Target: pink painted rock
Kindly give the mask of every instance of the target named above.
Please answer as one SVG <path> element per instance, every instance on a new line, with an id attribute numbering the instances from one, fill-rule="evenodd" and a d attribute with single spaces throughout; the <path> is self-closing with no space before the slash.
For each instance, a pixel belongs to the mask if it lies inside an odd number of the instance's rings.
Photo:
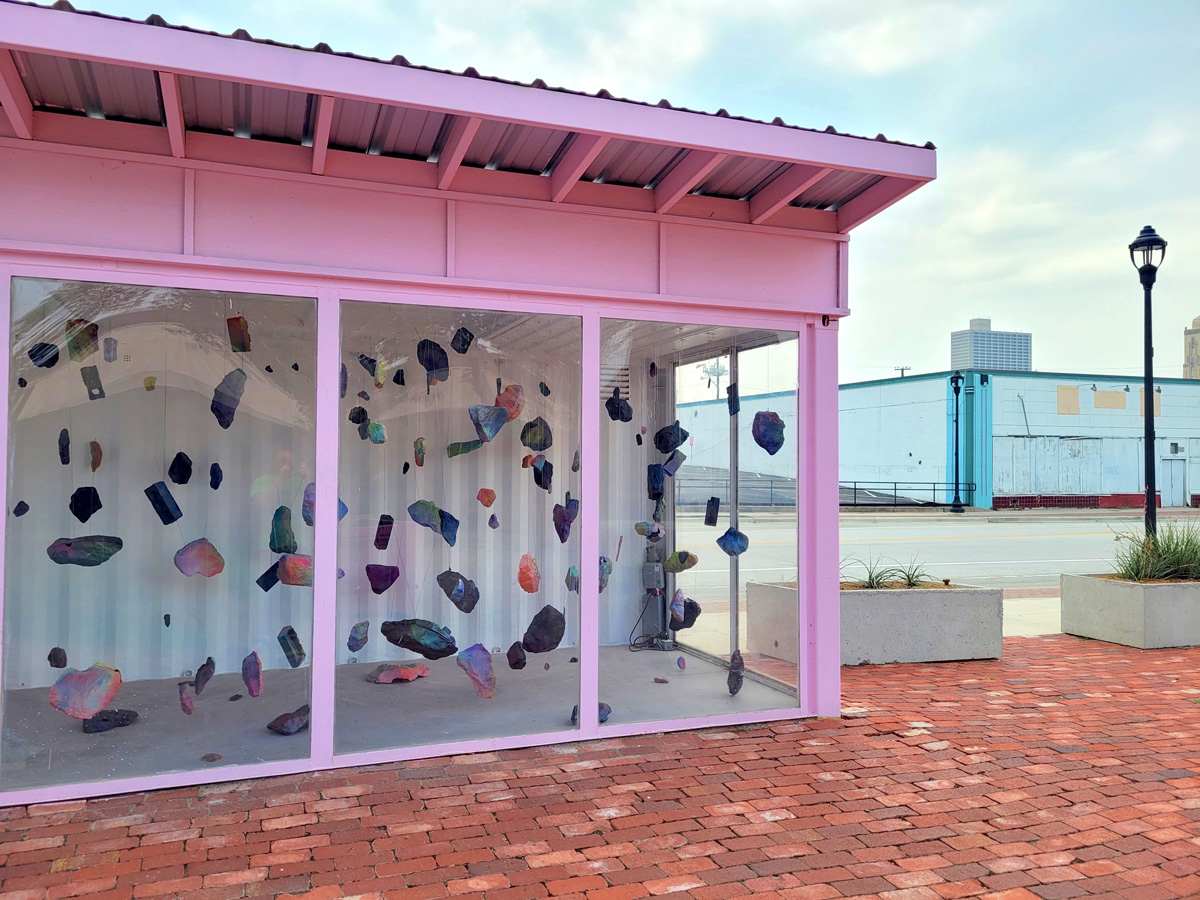
<path id="1" fill-rule="evenodd" d="M 486 508 L 490 508 L 496 499 L 496 494 L 494 490 L 485 488 L 481 488 L 477 494 L 477 500 Z"/>
<path id="2" fill-rule="evenodd" d="M 536 559 L 532 554 L 525 553 L 520 559 L 518 570 L 518 582 L 521 588 L 528 593 L 536 593 L 540 585 L 540 573 Z"/>
<path id="3" fill-rule="evenodd" d="M 286 585 L 311 587 L 313 583 L 313 562 L 311 556 L 296 554 L 286 554 L 280 557 L 277 567 L 278 580 Z"/>
<path id="4" fill-rule="evenodd" d="M 225 565 L 225 560 L 213 544 L 206 538 L 202 537 L 185 545 L 174 556 L 174 564 L 179 571 L 186 576 L 200 574 L 205 577 L 212 577 L 223 572 Z"/>
<path id="5" fill-rule="evenodd" d="M 96 663 L 84 671 L 66 670 L 49 690 L 50 705 L 73 718 L 84 720 L 92 718 L 110 703 L 121 686 L 122 678 L 118 669 L 103 663 Z"/>
<path id="6" fill-rule="evenodd" d="M 242 660 L 242 676 L 248 692 L 251 697 L 257 697 L 261 694 L 263 686 L 263 672 L 260 658 L 257 653 L 253 651 Z"/>
<path id="7" fill-rule="evenodd" d="M 492 663 L 491 653 L 482 645 L 478 643 L 459 652 L 456 659 L 458 665 L 466 674 L 471 681 L 479 697 L 485 699 L 493 698 L 496 688 L 496 679 Z"/>
<path id="8" fill-rule="evenodd" d="M 191 691 L 191 687 L 189 682 L 180 682 L 178 685 L 181 710 L 189 716 L 193 714 L 194 710 L 194 700 Z"/>
<path id="9" fill-rule="evenodd" d="M 513 384 L 506 387 L 496 398 L 494 406 L 503 408 L 507 411 L 509 423 L 517 418 L 523 410 L 524 404 L 524 390 L 522 386 Z"/>
<path id="10" fill-rule="evenodd" d="M 418 678 L 427 677 L 432 673 L 429 667 L 423 664 L 418 664 L 407 666 L 401 666 L 382 664 L 366 676 L 366 680 L 373 683 L 386 684 L 414 681 Z"/>

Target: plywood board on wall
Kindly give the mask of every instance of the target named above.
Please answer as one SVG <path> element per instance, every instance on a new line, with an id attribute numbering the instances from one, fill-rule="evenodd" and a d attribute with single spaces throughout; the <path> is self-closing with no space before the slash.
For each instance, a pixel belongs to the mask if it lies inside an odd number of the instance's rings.
<path id="1" fill-rule="evenodd" d="M 1144 388 L 1139 388 L 1139 416 L 1145 416 L 1145 393 Z M 1154 396 L 1154 415 L 1159 417 L 1162 413 L 1161 406 L 1161 394 L 1156 392 Z"/>
<path id="2" fill-rule="evenodd" d="M 1061 415 L 1080 415 L 1079 398 L 1079 389 L 1077 385 L 1059 385 L 1057 388 L 1057 413 Z"/>
<path id="3" fill-rule="evenodd" d="M 1102 391 L 1098 390 L 1093 395 L 1094 403 L 1094 407 L 1098 409 L 1126 409 L 1126 402 L 1127 394 L 1123 391 Z"/>

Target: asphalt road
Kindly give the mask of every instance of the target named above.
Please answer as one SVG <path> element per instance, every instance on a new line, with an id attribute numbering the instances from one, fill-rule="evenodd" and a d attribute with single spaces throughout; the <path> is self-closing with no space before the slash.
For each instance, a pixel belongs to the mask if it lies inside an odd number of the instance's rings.
<path id="1" fill-rule="evenodd" d="M 1133 530 L 1140 524 L 1132 519 L 1016 517 L 996 521 L 980 515 L 957 518 L 936 514 L 841 515 L 840 537 L 841 558 L 845 577 L 860 576 L 866 560 L 907 563 L 914 559 L 924 565 L 930 577 L 973 586 L 1011 588 L 1057 588 L 1059 574 L 1108 572 L 1115 545 L 1114 533 Z M 794 517 L 766 514 L 743 518 L 742 528 L 751 538 L 750 550 L 740 558 L 742 580 L 784 581 L 796 578 Z M 718 529 L 706 528 L 696 519 L 680 518 L 679 546 L 697 552 L 701 563 L 688 573 L 689 588 L 700 594 L 728 595 L 727 558 L 712 543 L 728 523 L 723 521 Z"/>

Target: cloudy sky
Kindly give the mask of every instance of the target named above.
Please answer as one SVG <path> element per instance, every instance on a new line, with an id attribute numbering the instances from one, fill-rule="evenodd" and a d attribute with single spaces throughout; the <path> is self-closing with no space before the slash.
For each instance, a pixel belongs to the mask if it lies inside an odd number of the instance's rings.
<path id="1" fill-rule="evenodd" d="M 1152 4 L 1094 0 L 1049 3 L 1038 0 L 592 0 L 185 0 L 76 0 L 76 6 L 138 18 L 157 12 L 170 22 L 226 32 L 245 27 L 252 35 L 388 58 L 399 53 L 416 63 L 556 84 L 652 101 L 665 97 L 680 105 L 792 123 L 938 145 L 939 179 L 853 233 L 850 318 L 843 323 L 841 381 L 892 376 L 894 366 L 911 365 L 915 373 L 946 368 L 950 333 L 973 317 L 992 317 L 994 329 L 1033 331 L 1034 365 L 1040 370 L 1122 375 L 1141 371 L 1141 293 L 1126 248 L 1143 224 L 1153 224 L 1170 244 L 1154 297 L 1158 374 L 1181 375 L 1183 332 L 1200 308 L 1200 1 L 1166 0 Z"/>

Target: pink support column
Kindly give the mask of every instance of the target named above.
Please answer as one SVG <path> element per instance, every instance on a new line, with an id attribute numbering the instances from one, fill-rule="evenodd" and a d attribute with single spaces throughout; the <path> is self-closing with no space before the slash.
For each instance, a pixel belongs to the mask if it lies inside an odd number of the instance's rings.
<path id="1" fill-rule="evenodd" d="M 6 540 L 7 523 L 9 518 L 7 494 L 8 474 L 7 470 L 8 450 L 8 410 L 4 409 L 5 427 L 0 430 L 0 460 L 5 461 L 5 470 L 0 477 L 0 632 L 4 622 Z M 0 266 L 0 301 L 3 305 L 0 311 L 0 345 L 3 349 L 0 355 L 0 383 L 10 384 L 11 334 L 11 273 L 7 267 Z M 0 640 L 0 673 L 4 673 L 4 640 Z M 0 709 L 3 709 L 3 694 L 0 690 Z M 0 756 L 1 754 L 4 741 L 0 741 Z"/>
<path id="2" fill-rule="evenodd" d="M 316 453 L 315 465 L 316 501 L 314 536 L 313 628 L 311 678 L 311 759 L 317 767 L 329 766 L 333 762 L 337 629 L 336 624 L 338 491 L 338 428 L 340 377 L 340 324 L 338 295 L 332 288 L 321 288 L 317 297 Z"/>
<path id="3" fill-rule="evenodd" d="M 582 384 L 581 499 L 582 525 L 580 575 L 580 730 L 583 737 L 594 737 L 600 732 L 596 712 L 599 702 L 599 577 L 600 405 L 595 398 L 600 382 L 600 316 L 596 310 L 586 310 L 582 317 Z"/>

